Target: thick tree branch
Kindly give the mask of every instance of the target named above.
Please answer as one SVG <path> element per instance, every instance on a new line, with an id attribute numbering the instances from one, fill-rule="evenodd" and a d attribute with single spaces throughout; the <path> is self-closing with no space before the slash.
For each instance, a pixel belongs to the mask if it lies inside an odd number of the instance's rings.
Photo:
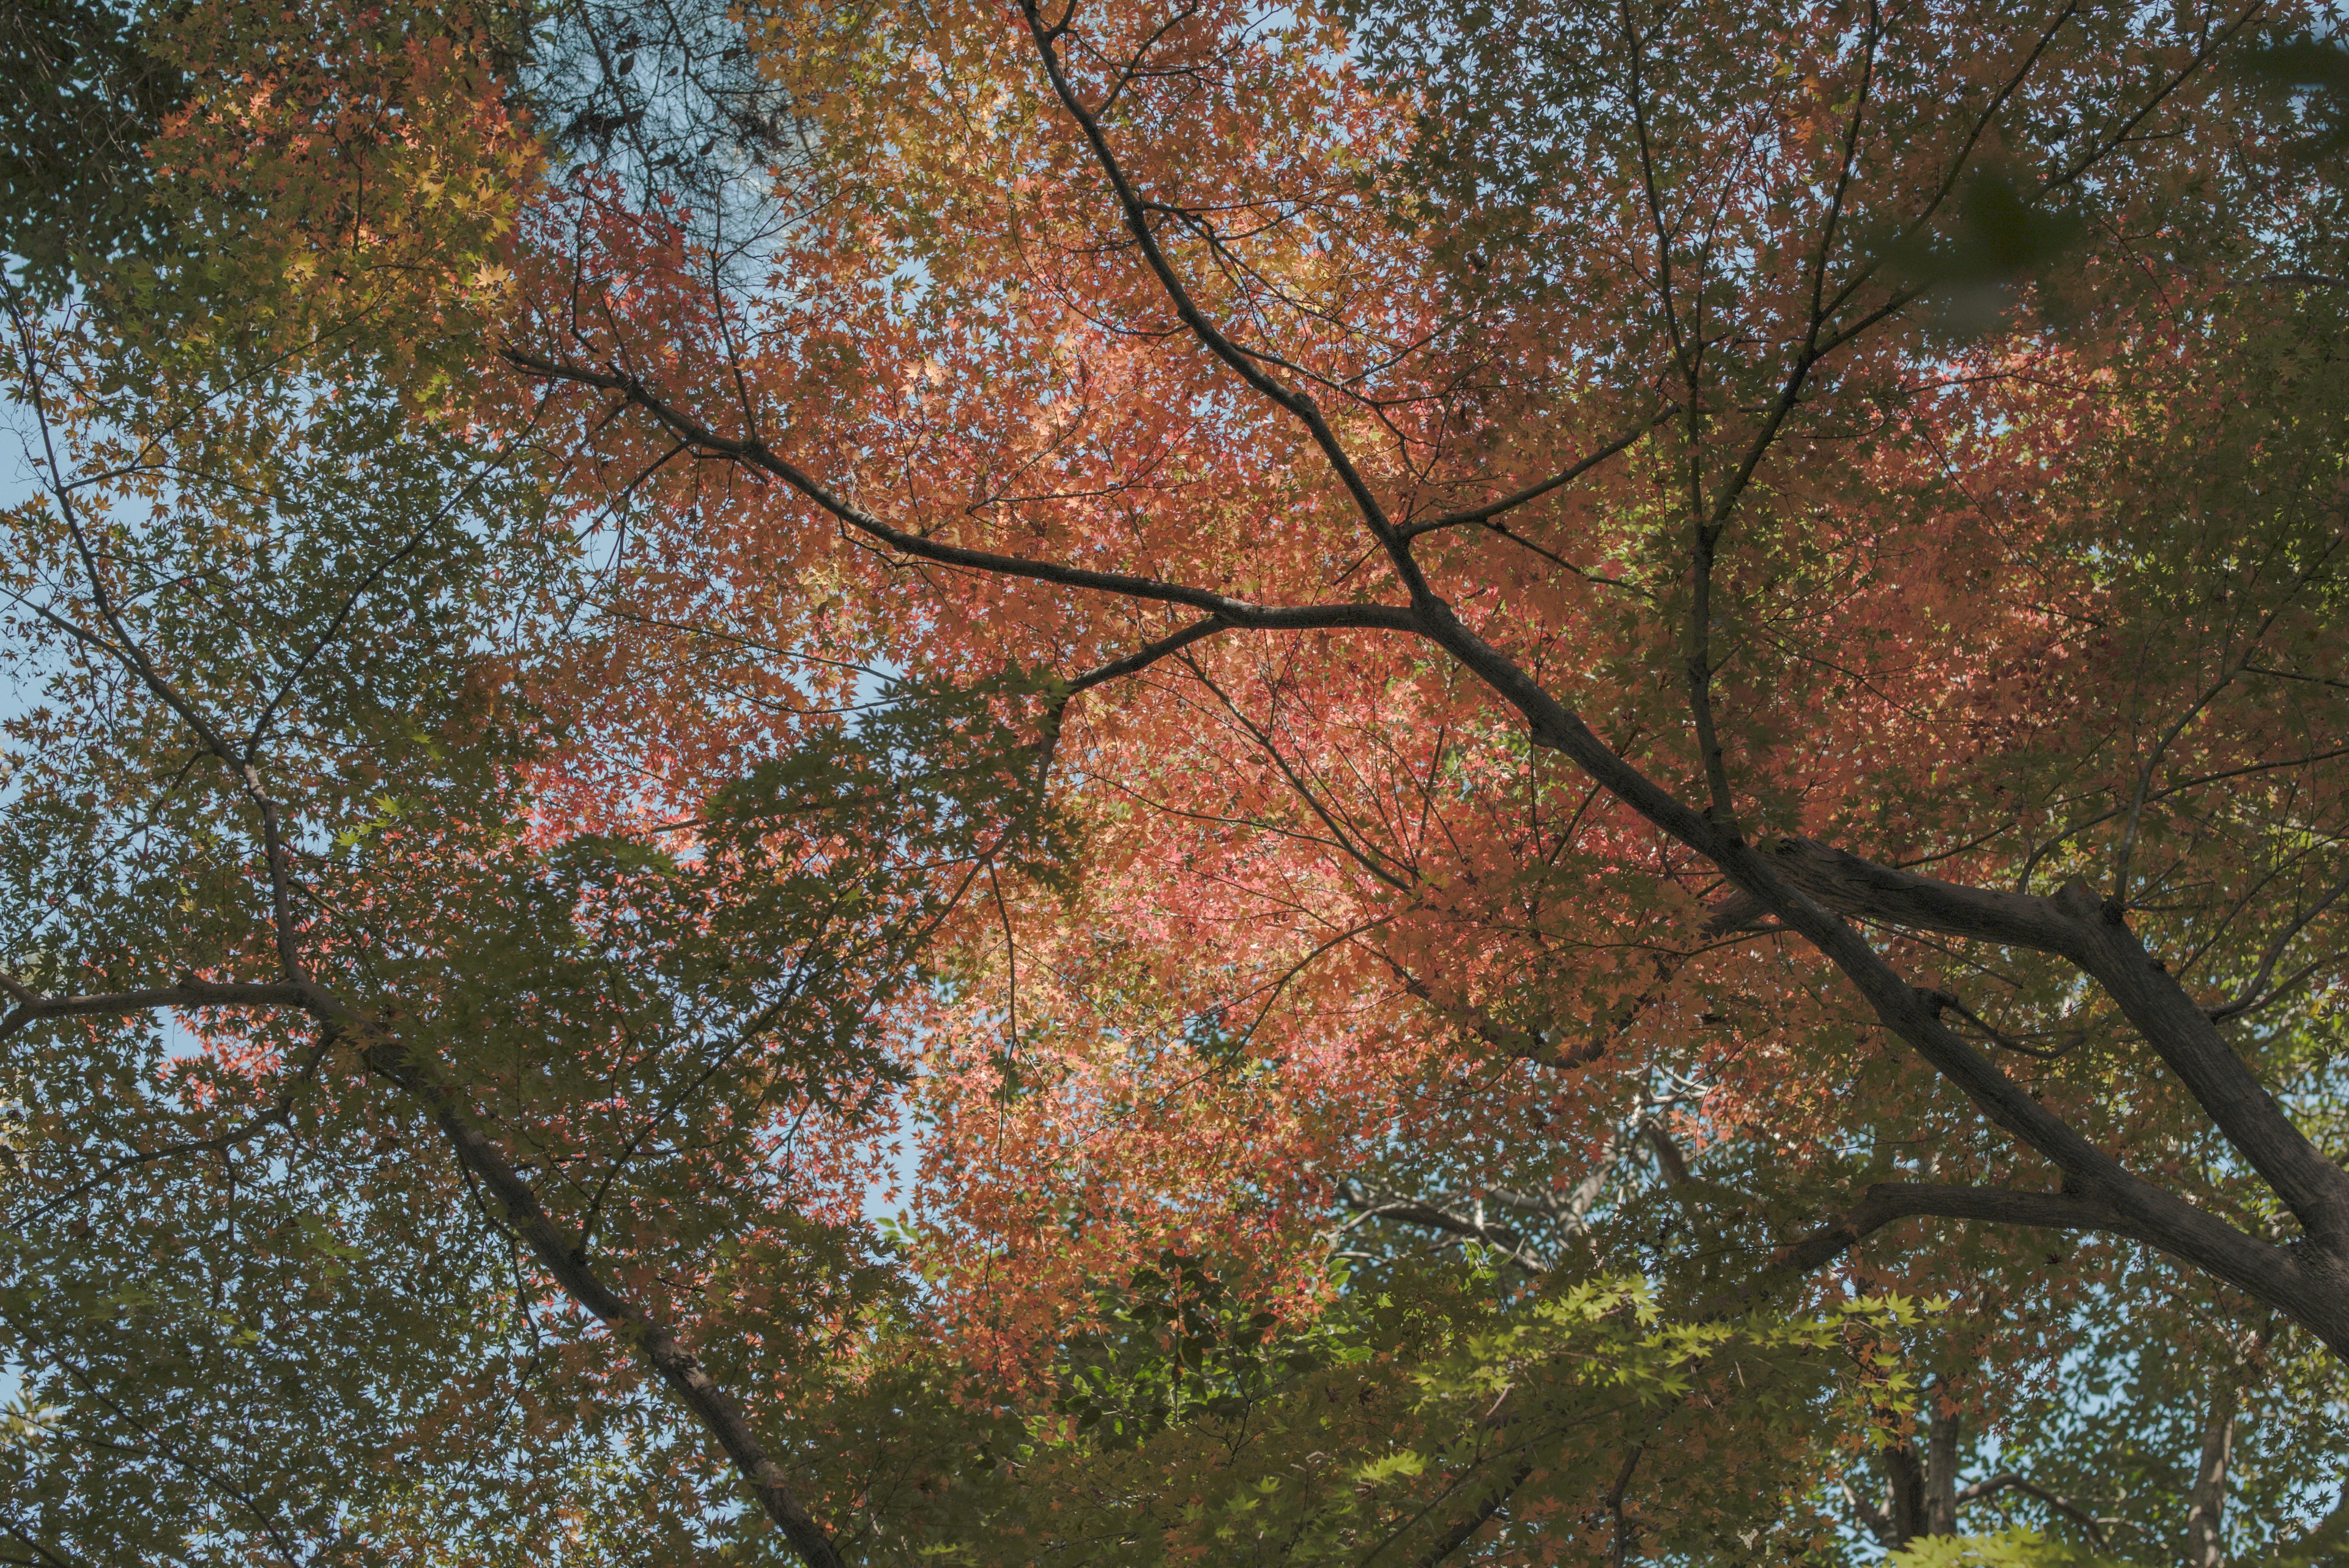
<path id="1" fill-rule="evenodd" d="M 1231 628 L 1232 624 L 1218 616 L 1209 616 L 1167 637 L 1153 642 L 1129 655 L 1105 662 L 1068 680 L 1066 691 L 1071 695 L 1133 675 L 1153 664 Z"/>
<path id="2" fill-rule="evenodd" d="M 1372 604 L 1324 604 L 1296 607 L 1264 606 L 1189 585 L 1129 574 L 1097 571 L 1021 556 L 944 544 L 895 526 L 850 503 L 757 439 L 735 440 L 722 436 L 657 393 L 633 374 L 598 369 L 510 348 L 502 352 L 507 362 L 533 375 L 615 392 L 698 451 L 736 462 L 775 476 L 842 523 L 909 557 L 996 576 L 1016 577 L 1142 600 L 1189 606 L 1232 628 L 1261 630 L 1361 629 L 1410 630 L 1416 625 L 1410 608 Z"/>
<path id="3" fill-rule="evenodd" d="M 1955 884 L 1880 865 L 1833 846 L 1795 836 L 1780 836 L 1757 842 L 1754 848 L 1785 883 L 1837 913 L 1901 928 L 1985 940 L 2062 954 L 2070 937 L 2066 917 L 2046 898 Z M 1763 898 L 1740 892 L 1718 905 L 1704 927 L 1707 936 L 1744 929 L 1770 913 Z"/>
<path id="4" fill-rule="evenodd" d="M 120 992 L 59 997 L 36 995 L 13 980 L 0 983 L 17 1003 L 0 1022 L 0 1040 L 31 1023 L 63 1017 L 133 1016 L 165 1009 L 277 1007 L 300 1004 L 305 993 L 300 985 L 285 983 L 230 983 L 205 981 L 190 976 L 174 985 Z"/>
<path id="5" fill-rule="evenodd" d="M 1200 308 L 1159 244 L 1145 204 L 1111 147 L 1098 113 L 1087 109 L 1067 74 L 1059 47 L 1069 23 L 1048 28 L 1034 0 L 1021 0 L 1021 11 L 1056 98 L 1081 131 L 1112 191 L 1128 230 L 1177 316 L 1206 348 L 1253 389 L 1301 422 L 1387 555 L 1403 587 L 1416 605 L 1433 592 L 1382 504 L 1309 393 L 1285 385 L 1263 369 L 1257 358 L 1228 337 Z"/>
<path id="6" fill-rule="evenodd" d="M 827 1532 L 810 1515 L 730 1397 L 712 1380 L 670 1330 L 649 1312 L 614 1291 L 589 1267 L 579 1243 L 548 1215 L 531 1185 L 477 1127 L 459 1096 L 437 1083 L 391 1034 L 322 997 L 315 999 L 372 1039 L 362 1054 L 370 1069 L 425 1104 L 457 1158 L 503 1206 L 507 1223 L 572 1298 L 591 1312 L 656 1372 L 724 1449 L 756 1496 L 763 1511 L 779 1526 L 809 1568 L 843 1568 L 843 1562 Z"/>
<path id="7" fill-rule="evenodd" d="M 2209 1013 L 2137 941 L 2119 907 L 2075 881 L 2051 898 L 1961 886 L 1881 866 L 1812 840 L 1787 836 L 1754 849 L 1786 884 L 1837 913 L 1892 926 L 2021 947 L 2067 958 L 2095 978 L 2230 1141 L 2276 1190 L 2309 1234 L 2339 1256 L 2349 1259 L 2349 1179 L 2299 1131 L 2221 1036 Z M 1708 930 L 1733 929 L 1767 909 L 1766 899 L 1749 894 L 1725 901 L 1708 923 Z"/>
<path id="8" fill-rule="evenodd" d="M 1826 1264 L 1878 1230 L 1907 1218 L 1935 1217 L 2066 1230 L 2089 1230 L 2147 1241 L 2153 1240 L 2112 1207 L 2061 1194 L 1998 1188 L 1889 1183 L 1872 1185 L 1833 1224 L 1783 1250 L 1773 1259 L 1773 1268 L 1791 1272 L 1806 1272 Z"/>
<path id="9" fill-rule="evenodd" d="M 2304 1136 L 2227 1043 L 2207 1012 L 2139 942 L 2116 904 L 2095 898 L 2084 884 L 2074 882 L 2060 891 L 2055 900 L 2070 918 L 2075 938 L 2067 955 L 2095 978 L 2225 1136 L 2284 1201 L 2311 1238 L 2335 1260 L 2349 1260 L 2349 1177 Z"/>

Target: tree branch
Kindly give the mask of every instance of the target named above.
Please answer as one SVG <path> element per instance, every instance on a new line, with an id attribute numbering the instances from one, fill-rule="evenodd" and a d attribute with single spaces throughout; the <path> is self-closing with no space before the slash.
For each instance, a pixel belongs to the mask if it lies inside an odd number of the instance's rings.
<path id="1" fill-rule="evenodd" d="M 1986 1499 L 2004 1490 L 2018 1490 L 2064 1514 L 2082 1528 L 2094 1550 L 2101 1554 L 2109 1549 L 2101 1524 L 2093 1515 L 2068 1499 L 2011 1471 L 2002 1472 L 1961 1489 L 1956 1496 L 1960 1506 Z"/>
<path id="2" fill-rule="evenodd" d="M 1480 506 L 1452 512 L 1402 525 L 1397 530 L 1398 537 L 1407 542 L 1432 532 L 1455 527 L 1485 524 L 1567 485 L 1603 462 L 1625 451 L 1681 410 L 1677 404 L 1667 404 L 1663 409 L 1552 476 Z"/>
<path id="3" fill-rule="evenodd" d="M 65 1017 L 137 1015 L 163 1008 L 300 1006 L 306 996 L 303 986 L 287 983 L 227 983 L 205 981 L 190 977 L 171 986 L 113 993 L 58 997 L 38 996 L 11 979 L 4 986 L 18 1003 L 0 1022 L 0 1040 L 33 1023 Z"/>
<path id="4" fill-rule="evenodd" d="M 1257 358 L 1236 344 L 1201 310 L 1158 244 L 1144 205 L 1110 145 L 1099 117 L 1085 107 L 1066 73 L 1057 45 L 1067 30 L 1073 8 L 1058 26 L 1046 27 L 1035 0 L 1021 0 L 1021 11 L 1056 97 L 1081 131 L 1112 188 L 1128 230 L 1177 316 L 1206 348 L 1253 389 L 1302 423 L 1386 554 L 1414 605 L 1433 593 L 1385 509 L 1309 393 L 1285 385 L 1260 367 Z"/>
<path id="5" fill-rule="evenodd" d="M 2090 1230 L 2147 1241 L 2153 1240 L 2120 1212 L 2106 1205 L 2062 1194 L 2001 1188 L 1889 1183 L 1873 1185 L 1831 1225 L 1780 1251 L 1772 1261 L 1774 1270 L 1805 1273 L 1826 1264 L 1878 1230 L 1907 1218 L 1937 1217 L 2066 1230 Z"/>
<path id="6" fill-rule="evenodd" d="M 504 1207 L 510 1228 L 563 1287 L 652 1367 L 719 1443 L 809 1568 L 844 1568 L 831 1537 L 800 1503 L 779 1466 L 757 1438 L 736 1404 L 657 1317 L 609 1287 L 590 1267 L 577 1243 L 547 1213 L 531 1185 L 473 1124 L 467 1108 L 452 1092 L 439 1085 L 396 1039 L 378 1026 L 347 1014 L 373 1038 L 362 1055 L 372 1070 L 424 1103 L 458 1158 Z"/>
<path id="7" fill-rule="evenodd" d="M 510 347 L 502 352 L 507 362 L 531 374 L 616 392 L 696 449 L 772 474 L 846 525 L 909 557 L 993 575 L 1020 578 L 1148 601 L 1185 605 L 1206 613 L 1228 627 L 1253 629 L 1414 629 L 1417 621 L 1408 607 L 1365 604 L 1325 604 L 1297 607 L 1263 606 L 1196 587 L 1129 574 L 1097 571 L 1026 557 L 943 544 L 895 526 L 849 503 L 758 439 L 726 439 L 655 393 L 638 377 L 545 358 Z"/>

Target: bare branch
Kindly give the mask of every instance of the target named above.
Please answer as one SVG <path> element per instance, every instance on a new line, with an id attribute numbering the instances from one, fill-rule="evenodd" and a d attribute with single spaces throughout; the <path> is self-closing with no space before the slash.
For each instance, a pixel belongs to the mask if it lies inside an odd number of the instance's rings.
<path id="1" fill-rule="evenodd" d="M 1470 1240 L 1495 1248 L 1529 1274 L 1547 1273 L 1548 1265 L 1527 1249 L 1524 1236 L 1511 1226 L 1494 1223 L 1484 1216 L 1482 1200 L 1475 1200 L 1465 1213 L 1445 1204 L 1358 1189 L 1347 1182 L 1337 1189 L 1338 1200 L 1356 1217 L 1351 1224 L 1371 1220 L 1393 1220 Z"/>
<path id="2" fill-rule="evenodd" d="M 128 1170 L 193 1154 L 224 1152 L 290 1121 L 296 1093 L 311 1080 L 339 1036 L 328 1026 L 266 1106 L 227 1131 L 208 1137 L 184 1140 L 110 1161 L 88 1176 L 30 1209 L 19 1223 L 32 1223 L 62 1209 Z"/>
<path id="3" fill-rule="evenodd" d="M 2213 1023 L 2224 1022 L 2258 1008 L 2269 993 L 2269 983 L 2275 968 L 2291 943 L 2309 925 L 2349 892 L 2349 876 L 2345 876 L 2280 932 L 2266 950 L 2252 978 L 2230 999 L 2206 1011 Z"/>

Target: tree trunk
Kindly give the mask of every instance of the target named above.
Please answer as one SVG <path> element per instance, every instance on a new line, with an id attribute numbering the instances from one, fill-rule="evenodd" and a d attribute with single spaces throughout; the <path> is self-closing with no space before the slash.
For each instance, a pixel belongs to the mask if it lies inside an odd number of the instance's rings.
<path id="1" fill-rule="evenodd" d="M 1937 1413 L 1929 1428 L 1923 1481 L 1923 1533 L 1935 1536 L 1951 1536 L 1957 1533 L 1957 1472 L 1959 1461 L 1960 1420 L 1954 1410 Z"/>
<path id="2" fill-rule="evenodd" d="M 1957 1532 L 1959 1444 L 1961 1425 L 1954 1412 L 1938 1413 L 1920 1420 L 1921 1445 L 1915 1438 L 1879 1451 L 1887 1485 L 1886 1511 L 1868 1520 L 1873 1533 L 1895 1551 L 1921 1536 L 1952 1536 Z"/>
<path id="3" fill-rule="evenodd" d="M 1927 1477 L 1918 1451 L 1913 1443 L 1906 1443 L 1882 1450 L 1881 1458 L 1887 1479 L 1892 1547 L 1897 1550 L 1926 1532 Z"/>
<path id="4" fill-rule="evenodd" d="M 2190 1496 L 2185 1559 L 2188 1568 L 2223 1568 L 2225 1558 L 2222 1532 L 2223 1507 L 2238 1397 L 2238 1385 L 2231 1375 L 2222 1379 L 2214 1392 L 2204 1432 L 2201 1454 Z"/>

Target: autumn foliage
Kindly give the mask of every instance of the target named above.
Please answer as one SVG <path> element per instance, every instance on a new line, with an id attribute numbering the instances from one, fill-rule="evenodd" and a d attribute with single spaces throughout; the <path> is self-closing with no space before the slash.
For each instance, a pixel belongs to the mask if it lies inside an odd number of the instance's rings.
<path id="1" fill-rule="evenodd" d="M 0 1451 L 0 1532 L 28 1562 L 1848 1563 L 2323 1562 L 2342 1542 L 2349 1267 L 2340 999 L 2349 909 L 2340 59 L 2318 8 L 1693 4 L 686 5 L 41 9 L 10 87 L 9 241 L 13 389 L 29 461 L 8 514 L 5 1041 L 14 1081 L 0 1321 L 21 1393 Z M 135 176 L 48 154 L 59 123 L 136 143 Z"/>

